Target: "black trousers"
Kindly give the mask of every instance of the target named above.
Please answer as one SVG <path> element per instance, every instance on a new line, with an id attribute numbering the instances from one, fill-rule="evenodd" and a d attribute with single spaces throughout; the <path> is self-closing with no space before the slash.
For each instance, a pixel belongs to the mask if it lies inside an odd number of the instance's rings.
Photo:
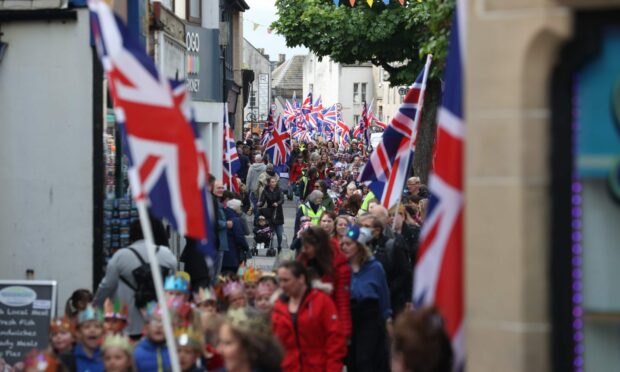
<path id="1" fill-rule="evenodd" d="M 372 300 L 354 301 L 351 302 L 352 328 L 353 328 L 351 342 L 346 362 L 348 372 L 390 372 L 389 365 L 387 338 L 385 326 L 385 322 L 381 315 L 378 300 Z"/>

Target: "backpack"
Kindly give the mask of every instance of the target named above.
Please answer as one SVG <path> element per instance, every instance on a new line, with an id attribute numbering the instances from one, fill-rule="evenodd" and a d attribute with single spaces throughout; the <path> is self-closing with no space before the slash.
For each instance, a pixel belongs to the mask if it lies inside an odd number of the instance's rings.
<path id="1" fill-rule="evenodd" d="M 130 288 L 134 291 L 134 300 L 136 307 L 140 309 L 145 308 L 148 303 L 157 300 L 156 295 L 155 286 L 153 281 L 151 268 L 149 263 L 145 261 L 137 251 L 133 247 L 128 247 L 140 261 L 140 265 L 132 271 L 132 275 L 136 284 L 135 288 L 130 282 L 121 276 L 120 279 Z M 170 270 L 160 266 L 162 278 L 165 278 L 168 274 Z M 158 246 L 156 250 L 160 250 Z"/>

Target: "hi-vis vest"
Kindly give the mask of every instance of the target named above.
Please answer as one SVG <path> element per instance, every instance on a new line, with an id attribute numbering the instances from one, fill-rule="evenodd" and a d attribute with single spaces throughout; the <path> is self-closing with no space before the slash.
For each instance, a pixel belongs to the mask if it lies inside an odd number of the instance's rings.
<path id="1" fill-rule="evenodd" d="M 303 215 L 310 218 L 313 225 L 319 225 L 321 215 L 326 209 L 325 207 L 321 206 L 319 208 L 316 213 L 315 211 L 314 213 L 313 209 L 305 204 L 301 204 L 300 207 L 302 210 Z"/>

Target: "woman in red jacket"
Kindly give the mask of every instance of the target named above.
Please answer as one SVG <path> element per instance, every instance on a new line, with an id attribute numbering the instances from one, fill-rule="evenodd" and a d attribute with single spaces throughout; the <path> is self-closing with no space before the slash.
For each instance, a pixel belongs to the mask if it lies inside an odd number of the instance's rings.
<path id="1" fill-rule="evenodd" d="M 333 236 L 334 217 L 332 212 L 324 212 L 321 216 L 321 226 L 311 226 L 300 234 L 302 249 L 298 259 L 307 267 L 313 287 L 324 291 L 329 294 L 337 307 L 338 315 L 341 325 L 340 329 L 347 339 L 351 336 L 350 296 L 351 270 L 347 259 L 340 249 L 338 241 Z M 332 222 L 329 228 L 328 220 Z"/>
<path id="2" fill-rule="evenodd" d="M 284 372 L 341 372 L 343 367 L 342 361 L 347 353 L 345 339 L 339 329 L 340 324 L 334 303 L 329 296 L 319 290 L 311 288 L 308 275 L 304 266 L 299 261 L 289 261 L 283 263 L 277 270 L 279 284 L 284 294 L 276 301 L 272 314 L 272 325 L 274 333 L 284 347 L 285 355 L 281 366 Z"/>

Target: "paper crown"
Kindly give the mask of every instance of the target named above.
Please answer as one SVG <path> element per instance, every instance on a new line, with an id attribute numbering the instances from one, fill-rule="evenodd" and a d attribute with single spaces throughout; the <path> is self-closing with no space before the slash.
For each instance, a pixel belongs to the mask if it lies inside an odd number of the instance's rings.
<path id="1" fill-rule="evenodd" d="M 211 288 L 199 288 L 199 291 L 196 293 L 194 293 L 194 301 L 196 305 L 201 304 L 205 302 L 210 301 L 216 302 L 217 300 L 216 294 L 214 290 Z"/>
<path id="2" fill-rule="evenodd" d="M 267 318 L 256 312 L 250 312 L 244 308 L 238 308 L 240 309 L 229 310 L 227 313 L 227 320 L 231 327 L 241 332 L 256 333 L 264 335 L 268 335 L 272 333 L 271 328 Z"/>
<path id="3" fill-rule="evenodd" d="M 129 354 L 131 354 L 133 348 L 130 341 L 128 337 L 123 335 L 117 334 L 108 334 L 105 338 L 101 348 L 105 352 L 107 348 L 116 347 L 120 348 Z"/>
<path id="4" fill-rule="evenodd" d="M 167 277 L 164 284 L 164 291 L 170 291 L 181 292 L 185 294 L 190 294 L 189 285 L 189 281 L 188 276 L 180 272 L 173 276 L 172 275 Z"/>
<path id="5" fill-rule="evenodd" d="M 270 296 L 272 295 L 274 291 L 271 285 L 266 282 L 259 282 L 258 287 L 257 285 L 256 295 L 259 296 L 267 295 Z"/>
<path id="6" fill-rule="evenodd" d="M 175 340 L 178 346 L 191 346 L 197 351 L 201 352 L 203 347 L 202 337 L 201 333 L 196 331 L 191 327 L 184 327 L 175 329 Z"/>
<path id="7" fill-rule="evenodd" d="M 55 372 L 61 370 L 61 365 L 59 361 L 49 352 L 39 351 L 34 350 L 27 355 L 24 360 L 24 371 L 34 371 Z"/>
<path id="8" fill-rule="evenodd" d="M 104 303 L 104 319 L 114 319 L 127 320 L 128 316 L 128 306 L 117 298 L 114 302 L 107 298 Z"/>
<path id="9" fill-rule="evenodd" d="M 369 229 L 365 227 L 361 227 L 358 225 L 349 225 L 345 234 L 345 236 L 361 244 L 365 244 L 372 239 L 372 234 Z"/>
<path id="10" fill-rule="evenodd" d="M 93 320 L 101 322 L 104 320 L 103 315 L 100 309 L 96 308 L 89 304 L 84 310 L 79 312 L 78 316 L 78 320 L 77 324 L 80 325 L 87 321 Z"/>
<path id="11" fill-rule="evenodd" d="M 53 319 L 50 323 L 50 334 L 52 334 L 63 331 L 74 333 L 74 326 L 70 319 L 66 317 L 62 317 L 64 318 L 59 318 Z"/>
<path id="12" fill-rule="evenodd" d="M 242 283 L 237 281 L 232 281 L 227 283 L 226 283 L 223 289 L 223 295 L 227 297 L 231 295 L 240 293 L 244 293 L 244 287 Z"/>
<path id="13" fill-rule="evenodd" d="M 244 283 L 251 283 L 256 282 L 259 278 L 261 274 L 261 271 L 256 269 L 252 267 L 248 267 L 243 274 L 242 278 Z"/>

